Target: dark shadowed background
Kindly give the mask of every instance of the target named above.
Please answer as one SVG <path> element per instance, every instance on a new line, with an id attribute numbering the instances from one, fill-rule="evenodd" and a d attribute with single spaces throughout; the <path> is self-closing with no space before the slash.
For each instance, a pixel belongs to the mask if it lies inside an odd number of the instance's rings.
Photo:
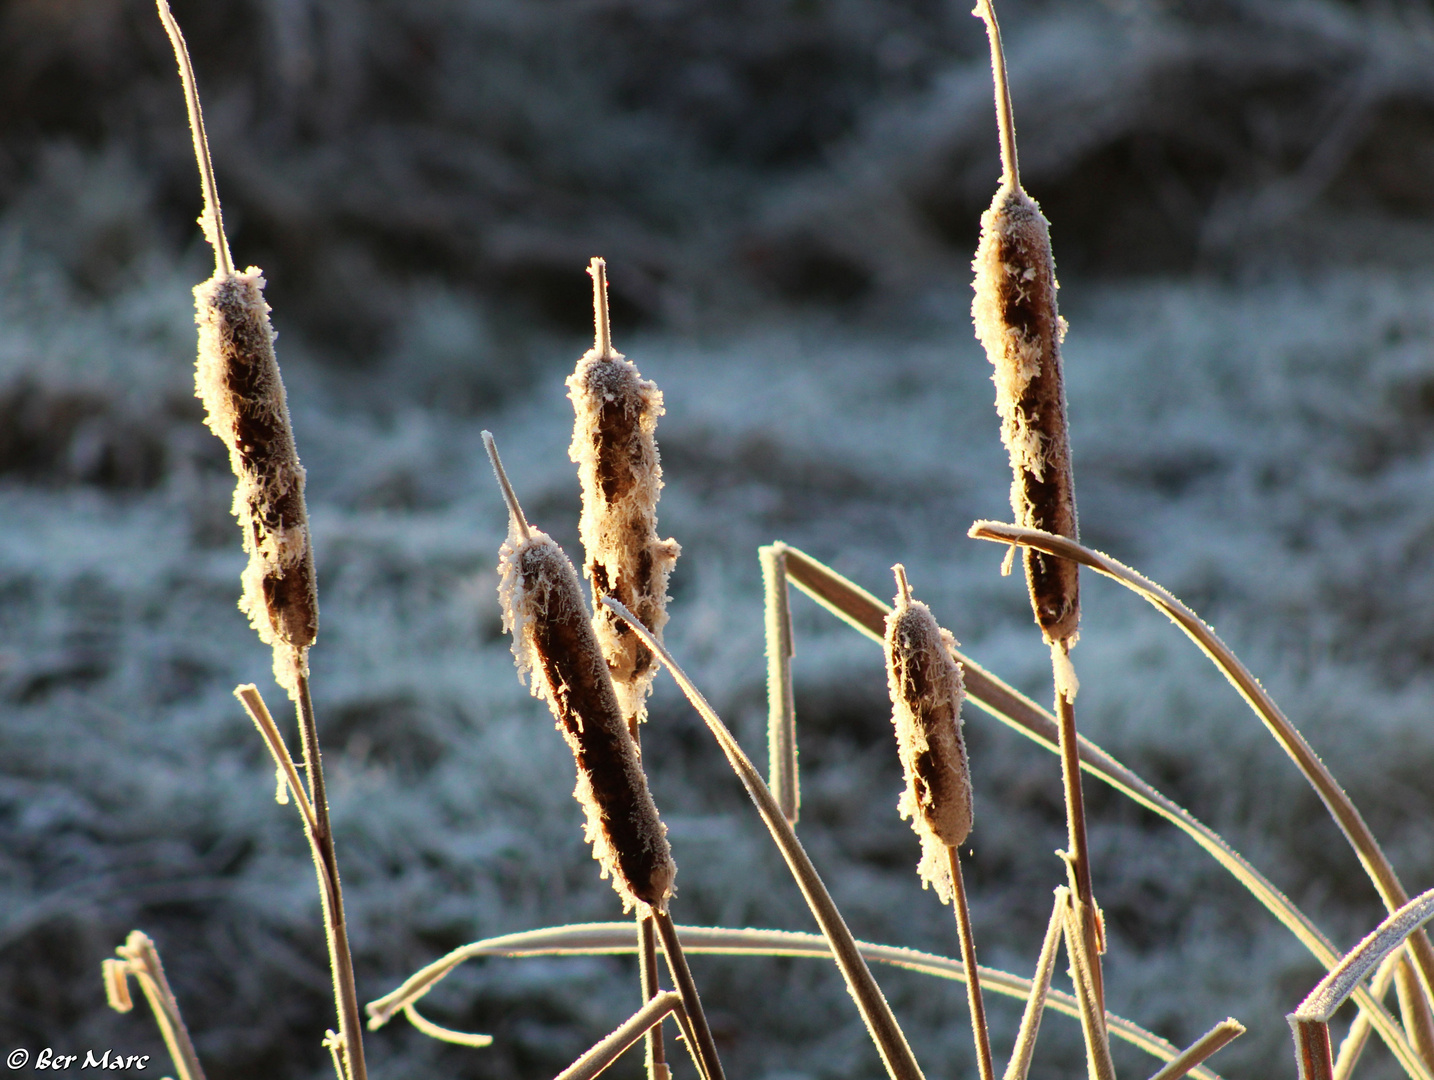
<path id="1" fill-rule="evenodd" d="M 963 538 L 971 519 L 1010 515 L 987 364 L 969 330 L 969 261 L 999 170 L 985 37 L 964 3 L 939 0 L 174 0 L 193 52 L 235 261 L 264 267 L 316 532 L 323 623 L 313 671 L 363 1001 L 448 949 L 485 935 L 619 915 L 583 846 L 567 750 L 515 676 L 492 588 L 503 519 L 477 434 L 494 429 L 530 516 L 576 553 L 577 496 L 562 379 L 590 334 L 589 257 L 609 260 L 617 346 L 665 390 L 663 528 L 681 541 L 668 641 L 760 761 L 765 708 L 757 545 L 781 537 L 889 596 L 894 561 L 977 659 L 1044 701 L 1049 676 L 1020 582 L 998 577 L 999 552 Z M 1434 7 L 1414 0 L 1008 0 L 1002 4 L 1025 184 L 1050 216 L 1062 293 L 1082 537 L 1170 585 L 1243 653 L 1359 802 L 1413 893 L 1434 884 L 1434 679 Z M 265 654 L 235 608 L 241 562 L 225 457 L 191 396 L 192 286 L 211 272 L 176 66 L 153 9 L 140 0 L 5 0 L 0 5 L 0 1048 L 161 1052 L 150 1019 L 106 1010 L 98 965 L 134 926 L 155 937 L 211 1077 L 327 1075 L 322 1031 L 334 1022 L 313 876 L 292 807 L 277 807 L 261 746 L 229 690 L 252 679 L 282 713 Z M 1094 738 L 1225 834 L 1345 947 L 1380 918 L 1372 889 L 1298 777 L 1212 668 L 1139 601 L 1091 579 L 1079 667 L 1082 725 Z M 1293 1075 L 1285 1016 L 1320 970 L 1187 839 L 1091 782 L 1095 884 L 1111 930 L 1110 1007 L 1182 1044 L 1232 1013 L 1251 1031 L 1211 1064 L 1227 1077 Z M 878 650 L 797 600 L 797 693 L 805 798 L 802 835 L 859 937 L 954 953 L 951 917 L 916 881 L 917 842 L 894 812 L 899 781 Z M 636 1006 L 633 964 L 597 959 L 472 963 L 424 1003 L 435 1020 L 496 1035 L 489 1050 L 442 1048 L 398 1022 L 367 1040 L 375 1076 L 551 1076 Z M 663 676 L 644 745 L 679 867 L 678 922 L 812 929 L 804 907 L 708 736 Z M 968 874 L 983 962 L 1029 975 L 1056 883 L 1064 828 L 1056 760 L 972 711 L 967 723 L 978 807 Z M 760 1080 L 843 1080 L 881 1073 L 835 971 L 810 961 L 698 960 L 694 963 L 730 1074 Z M 929 1076 L 974 1071 L 960 987 L 878 972 Z M 1079 1029 L 1048 1018 L 1033 1077 L 1079 1073 Z M 994 1003 L 997 1057 L 1007 1054 L 1019 1012 Z M 1393 1059 L 1372 1048 L 1361 1076 L 1394 1076 Z M 1124 1076 L 1155 1071 L 1133 1052 L 1116 1058 Z"/>

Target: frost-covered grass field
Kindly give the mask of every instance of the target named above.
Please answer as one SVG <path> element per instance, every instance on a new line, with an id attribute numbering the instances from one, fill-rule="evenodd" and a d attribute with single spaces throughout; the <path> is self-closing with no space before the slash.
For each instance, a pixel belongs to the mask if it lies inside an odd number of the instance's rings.
<path id="1" fill-rule="evenodd" d="M 155 937 L 210 1076 L 319 1076 L 330 1069 L 318 1037 L 334 1022 L 313 874 L 291 807 L 275 806 L 272 768 L 230 690 L 255 680 L 279 712 L 268 656 L 235 607 L 241 565 L 227 464 L 191 396 L 192 287 L 207 255 L 145 233 L 155 188 L 125 170 L 135 151 L 60 147 L 7 190 L 0 265 L 0 1037 L 10 1046 L 162 1052 L 148 1020 L 106 1010 L 98 963 L 136 926 Z M 1099 240 L 1067 180 L 1062 191 L 1091 273 L 1063 275 L 1067 377 L 1082 538 L 1163 583 L 1207 618 L 1271 690 L 1360 806 L 1412 893 L 1434 883 L 1434 608 L 1434 274 L 1420 260 L 1424 224 L 1380 210 L 1320 217 L 1286 246 L 1339 241 L 1351 256 L 1161 279 L 1099 276 Z M 582 840 L 569 756 L 544 707 L 519 684 L 499 621 L 493 566 L 506 521 L 477 432 L 493 429 L 530 517 L 576 555 L 578 498 L 562 378 L 586 343 L 550 323 L 523 332 L 467 277 L 383 281 L 384 331 L 363 364 L 336 365 L 325 329 L 353 298 L 320 298 L 286 323 L 281 268 L 272 303 L 315 533 L 323 622 L 311 663 L 362 1001 L 466 940 L 539 926 L 619 917 Z M 823 160 L 787 174 L 752 216 L 753 250 L 835 305 L 743 308 L 737 301 L 772 285 L 760 275 L 717 296 L 720 317 L 683 313 L 704 297 L 679 258 L 659 317 L 615 342 L 664 393 L 662 531 L 681 543 L 666 641 L 760 762 L 766 705 L 757 545 L 785 539 L 885 597 L 894 561 L 972 656 L 1040 701 L 1049 701 L 1049 670 L 1020 580 L 999 577 L 1000 550 L 964 538 L 972 519 L 1006 517 L 1009 476 L 959 263 L 893 228 L 886 253 L 853 270 L 842 243 L 873 250 L 869 227 L 818 228 L 929 167 L 903 150 L 943 114 L 959 148 L 971 65 L 951 62 L 946 78 L 899 92 Z M 1224 680 L 1169 624 L 1122 589 L 1087 574 L 1079 669 L 1081 730 L 1217 829 L 1346 948 L 1381 918 L 1379 902 L 1317 800 Z M 1095 888 L 1109 925 L 1108 1006 L 1182 1046 L 1228 1014 L 1250 1030 L 1210 1064 L 1225 1077 L 1293 1075 L 1286 1016 L 1321 974 L 1311 957 L 1187 838 L 1088 779 Z M 894 811 L 900 782 L 878 649 L 800 598 L 793 600 L 804 801 L 800 834 L 858 937 L 953 955 L 951 914 L 918 885 L 916 840 Z M 496 1037 L 483 1051 L 438 1046 L 398 1022 L 365 1040 L 374 1075 L 551 1076 L 636 1007 L 635 963 L 614 958 L 469 963 L 424 1003 L 432 1018 Z M 812 929 L 804 905 L 709 736 L 663 674 L 644 736 L 645 760 L 675 848 L 680 923 Z M 1057 759 L 969 709 L 967 722 L 977 809 L 966 872 L 983 964 L 1030 974 L 1066 837 Z M 881 1068 L 835 970 L 814 961 L 693 958 L 711 1020 L 732 1076 L 825 1080 L 878 1076 Z M 880 968 L 877 973 L 929 1076 L 974 1072 L 962 987 Z M 1083 1050 L 1075 1021 L 1047 1018 L 1033 1076 L 1078 1075 Z M 922 254 L 933 284 L 889 283 L 890 251 Z M 1337 42 L 1343 5 L 1307 4 L 1305 33 Z M 1008 1051 L 1019 1011 L 999 998 L 988 1003 L 998 1058 Z M 1071 12 L 1034 6 L 1025 15 L 1042 49 Z M 1371 230 L 1397 230 L 1395 257 L 1371 264 Z M 1373 1046 L 1359 1075 L 1396 1076 L 1390 1056 Z M 1116 1046 L 1121 1075 L 1149 1075 L 1154 1064 Z M 584 264 L 573 259 L 574 324 L 583 321 Z M 859 39 L 862 5 L 833 21 Z M 1098 62 L 1073 49 L 1063 60 L 1077 74 Z M 1063 220 L 1049 203 L 1058 264 Z M 1048 120 L 1033 103 L 1032 145 Z"/>

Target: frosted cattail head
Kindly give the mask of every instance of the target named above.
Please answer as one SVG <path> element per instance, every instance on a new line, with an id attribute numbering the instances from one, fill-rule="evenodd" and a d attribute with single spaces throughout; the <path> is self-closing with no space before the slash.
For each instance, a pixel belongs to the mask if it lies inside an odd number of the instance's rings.
<path id="1" fill-rule="evenodd" d="M 895 566 L 899 588 L 893 611 L 887 616 L 885 644 L 889 685 L 898 749 L 907 784 L 898 805 L 902 817 L 910 819 L 924 849 L 919 869 L 924 884 L 932 885 L 945 903 L 952 898 L 946 849 L 963 843 L 973 825 L 972 789 L 962 729 L 961 708 L 964 697 L 963 675 L 952 654 L 956 644 L 951 634 L 939 626 L 929 608 L 911 597 L 902 565 Z"/>
<path id="2" fill-rule="evenodd" d="M 664 413 L 662 396 L 655 384 L 642 378 L 634 365 L 611 348 L 604 260 L 595 258 L 588 269 L 594 283 L 596 343 L 579 361 L 567 384 L 576 415 L 570 456 L 578 466 L 582 495 L 580 535 L 586 554 L 584 569 L 597 607 L 594 623 L 623 711 L 634 722 L 642 718 L 656 666 L 653 655 L 622 620 L 596 601 L 607 594 L 622 602 L 659 641 L 666 620 L 667 581 L 681 548 L 674 540 L 658 537 L 656 507 L 663 483 L 654 433 L 657 419 Z"/>
<path id="3" fill-rule="evenodd" d="M 240 605 L 262 639 L 275 649 L 275 670 L 279 683 L 293 693 L 304 663 L 303 652 L 317 638 L 318 610 L 313 554 L 304 496 L 305 473 L 297 457 L 283 386 L 273 346 L 274 336 L 262 290 L 264 282 L 259 270 L 253 266 L 242 274 L 221 272 L 195 288 L 199 340 L 195 390 L 205 406 L 207 426 L 226 444 L 237 481 L 233 510 L 240 524 L 249 563 L 242 576 L 243 592 Z"/>
<path id="4" fill-rule="evenodd" d="M 285 395 L 273 346 L 275 337 L 263 293 L 264 280 L 256 266 L 237 274 L 229 255 L 194 75 L 183 36 L 165 0 L 156 0 L 158 13 L 170 39 L 181 74 L 204 201 L 200 223 L 215 252 L 216 274 L 195 288 L 199 341 L 195 392 L 205 406 L 207 426 L 226 444 L 237 483 L 232 511 L 238 519 L 249 563 L 243 574 L 240 605 L 263 641 L 274 649 L 276 680 L 297 699 L 299 678 L 306 673 L 306 650 L 317 638 L 318 610 L 313 554 L 303 490 L 305 475 L 296 453 Z"/>
<path id="5" fill-rule="evenodd" d="M 521 678 L 530 678 L 531 693 L 546 700 L 559 728 L 573 753 L 578 769 L 574 796 L 586 812 L 586 835 L 605 876 L 609 876 L 626 909 L 640 903 L 663 912 L 672 893 L 676 869 L 663 825 L 649 790 L 636 745 L 621 709 L 572 564 L 552 538 L 527 524 L 515 499 L 510 497 L 513 527 L 499 554 L 499 595 Z M 512 496 L 488 433 L 484 435 L 506 496 Z"/>
<path id="6" fill-rule="evenodd" d="M 1020 184 L 1016 158 L 1016 144 L 998 25 L 988 0 L 981 0 L 975 12 L 985 18 L 990 38 L 1004 171 L 1003 183 L 981 221 L 981 236 L 973 267 L 975 274 L 972 312 L 976 334 L 994 368 L 996 403 L 1013 472 L 1011 503 L 1017 524 L 1077 539 L 1078 533 L 1060 349 L 1067 325 L 1058 313 L 1056 280 L 1047 220 Z M 1026 548 L 1024 561 L 1034 613 L 1047 641 L 1075 643 L 1079 621 L 1078 565 Z"/>

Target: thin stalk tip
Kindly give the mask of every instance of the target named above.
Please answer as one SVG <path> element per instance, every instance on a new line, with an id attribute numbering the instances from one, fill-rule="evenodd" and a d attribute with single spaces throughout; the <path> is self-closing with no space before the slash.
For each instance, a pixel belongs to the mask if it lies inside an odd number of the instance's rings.
<path id="1" fill-rule="evenodd" d="M 531 537 L 528 523 L 501 462 L 493 435 L 485 429 L 481 435 L 491 464 L 509 510 L 511 524 L 525 541 Z"/>

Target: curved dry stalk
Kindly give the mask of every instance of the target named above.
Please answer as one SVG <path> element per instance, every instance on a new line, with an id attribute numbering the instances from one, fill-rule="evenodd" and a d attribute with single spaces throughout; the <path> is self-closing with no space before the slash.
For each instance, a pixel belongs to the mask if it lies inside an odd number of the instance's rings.
<path id="1" fill-rule="evenodd" d="M 860 953 L 851 934 L 817 872 L 764 781 L 722 721 L 664 647 L 622 605 L 609 597 L 602 602 L 619 615 L 663 662 L 713 734 L 758 809 L 832 949 L 843 976 L 892 1080 L 923 1080 L 923 1076 L 902 1031 Z"/>
<path id="2" fill-rule="evenodd" d="M 1333 1080 L 1348 1080 L 1362 1055 L 1372 1031 L 1369 1015 L 1361 1010 L 1352 1023 L 1340 1046 L 1334 1065 Z M 1376 1000 L 1383 1001 L 1395 974 L 1396 967 L 1409 968 L 1407 958 L 1393 956 L 1386 959 L 1372 981 L 1370 991 Z M 1417 978 L 1411 971 L 1410 978 Z"/>
<path id="3" fill-rule="evenodd" d="M 490 938 L 462 946 L 420 970 L 397 989 L 369 1004 L 370 1027 L 377 1029 L 465 961 L 485 956 L 515 958 L 558 956 L 630 955 L 640 948 L 631 922 L 603 922 L 543 928 Z M 832 959 L 832 949 L 822 934 L 766 929 L 677 926 L 688 954 Z M 964 982 L 967 970 L 961 961 L 908 948 L 857 941 L 857 947 L 864 959 L 939 978 Z M 1164 1039 L 1117 1015 L 1105 1014 L 1109 1033 L 1162 1061 L 1172 1061 L 1182 1050 Z M 1033 980 L 981 965 L 978 971 L 984 989 L 1027 1003 L 1033 992 Z M 1079 1006 L 1073 995 L 1049 988 L 1045 1006 L 1072 1019 L 1079 1019 Z M 1219 1076 L 1203 1066 L 1190 1070 L 1196 1080 L 1220 1080 Z"/>
<path id="4" fill-rule="evenodd" d="M 1296 1010 L 1287 1017 L 1294 1037 L 1300 1080 L 1332 1080 L 1334 1070 L 1327 1022 L 1368 976 L 1388 958 L 1403 949 L 1406 941 L 1434 916 L 1434 888 L 1416 897 L 1388 916 L 1335 966 L 1316 986 Z"/>
<path id="5" fill-rule="evenodd" d="M 140 930 L 134 930 L 129 934 L 125 944 L 115 949 L 120 959 L 106 959 L 102 966 L 108 1002 L 118 1012 L 128 1012 L 133 1007 L 125 979 L 135 977 L 150 1006 L 180 1080 L 204 1080 L 204 1074 L 186 1027 L 180 1014 L 177 1001 L 165 976 L 160 958 L 152 940 Z"/>
<path id="6" fill-rule="evenodd" d="M 1355 851 L 1389 911 L 1395 911 L 1410 901 L 1394 870 L 1354 804 L 1293 724 L 1288 720 L 1270 696 L 1238 658 L 1194 612 L 1164 588 L 1116 560 L 1055 534 L 989 521 L 977 521 L 968 534 L 974 538 L 1024 546 L 1078 562 L 1117 581 L 1146 599 L 1188 635 L 1235 687 L 1308 780 Z M 1420 975 L 1426 1001 L 1434 1004 L 1434 949 L 1422 932 L 1409 939 L 1409 947 Z"/>
<path id="7" fill-rule="evenodd" d="M 1338 963 L 1340 954 L 1315 924 L 1289 899 L 1219 835 L 1090 740 L 1078 736 L 1082 768 L 1182 830 L 1232 875 L 1328 969 Z M 879 645 L 884 642 L 885 621 L 890 608 L 877 597 L 799 549 L 780 543 L 789 581 L 838 618 Z M 1058 752 L 1058 729 L 1056 717 L 957 649 L 955 656 L 962 665 L 968 698 L 999 721 L 1051 752 Z M 1408 1074 L 1416 1080 L 1434 1080 L 1434 1073 L 1411 1045 L 1400 1025 L 1365 987 L 1356 989 L 1353 999 Z"/>
<path id="8" fill-rule="evenodd" d="M 420 1032 L 438 1041 L 475 1048 L 481 1048 L 492 1044 L 493 1037 L 485 1034 L 473 1034 L 456 1031 L 437 1024 L 422 1016 L 410 1001 L 402 1010 L 409 1023 Z"/>

